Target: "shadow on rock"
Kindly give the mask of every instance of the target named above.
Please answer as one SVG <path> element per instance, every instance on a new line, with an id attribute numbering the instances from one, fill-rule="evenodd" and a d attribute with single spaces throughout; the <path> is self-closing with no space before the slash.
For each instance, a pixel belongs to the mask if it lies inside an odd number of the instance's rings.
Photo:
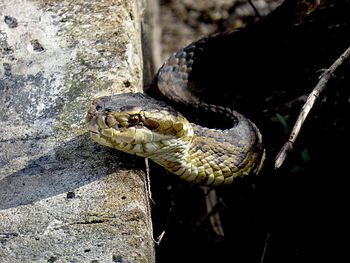
<path id="1" fill-rule="evenodd" d="M 86 133 L 58 146 L 39 158 L 31 161 L 22 169 L 12 174 L 10 174 L 0 181 L 0 209 L 6 209 L 32 203 L 64 193 L 73 191 L 77 188 L 86 185 L 118 170 L 142 167 L 143 159 L 118 152 L 112 149 L 103 147 L 91 141 Z"/>

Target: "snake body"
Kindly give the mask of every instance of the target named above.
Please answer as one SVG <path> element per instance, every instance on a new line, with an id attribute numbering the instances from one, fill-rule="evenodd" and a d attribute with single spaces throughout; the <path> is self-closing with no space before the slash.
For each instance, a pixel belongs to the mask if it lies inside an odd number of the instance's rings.
<path id="1" fill-rule="evenodd" d="M 207 105 L 208 110 L 223 114 L 232 120 L 232 128 L 224 130 L 209 129 L 189 122 L 188 120 L 172 107 L 163 102 L 156 100 L 145 94 L 139 93 L 128 93 L 96 98 L 89 108 L 86 120 L 92 139 L 101 144 L 124 152 L 149 158 L 173 173 L 188 181 L 213 186 L 225 184 L 231 184 L 235 178 L 250 174 L 256 174 L 260 171 L 264 158 L 264 151 L 260 132 L 254 124 L 242 115 L 229 109 Z"/>

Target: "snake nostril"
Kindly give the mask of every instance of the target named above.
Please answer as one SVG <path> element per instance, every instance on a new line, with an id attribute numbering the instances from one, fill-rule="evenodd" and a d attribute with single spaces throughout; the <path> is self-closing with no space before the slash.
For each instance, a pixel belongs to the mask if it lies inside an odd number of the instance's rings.
<path id="1" fill-rule="evenodd" d="M 97 110 L 95 111 L 100 111 L 102 108 L 102 106 L 98 104 L 97 104 L 95 108 Z"/>

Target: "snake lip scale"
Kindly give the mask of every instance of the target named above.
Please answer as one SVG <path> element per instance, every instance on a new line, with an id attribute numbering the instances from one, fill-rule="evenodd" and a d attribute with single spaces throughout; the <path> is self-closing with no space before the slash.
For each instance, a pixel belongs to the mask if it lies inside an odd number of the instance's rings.
<path id="1" fill-rule="evenodd" d="M 262 137 L 257 127 L 249 120 L 242 115 L 227 108 L 204 104 L 199 104 L 195 107 L 203 107 L 218 114 L 227 116 L 232 119 L 232 128 L 224 130 L 211 129 L 191 123 L 174 108 L 143 93 L 126 93 L 96 98 L 89 107 L 86 117 L 86 122 L 92 139 L 101 144 L 130 154 L 134 154 L 148 158 L 159 164 L 169 171 L 187 181 L 210 186 L 216 186 L 230 184 L 237 178 L 252 174 L 259 174 L 265 158 L 265 153 L 262 143 Z"/>

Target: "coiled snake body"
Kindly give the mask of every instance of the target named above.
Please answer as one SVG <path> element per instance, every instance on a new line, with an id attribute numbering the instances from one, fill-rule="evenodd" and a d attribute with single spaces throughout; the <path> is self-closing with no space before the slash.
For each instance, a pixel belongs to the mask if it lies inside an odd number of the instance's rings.
<path id="1" fill-rule="evenodd" d="M 210 45 L 211 36 L 196 42 L 177 52 L 166 61 L 157 74 L 154 85 L 147 91 L 154 96 L 166 98 L 167 102 L 171 102 L 200 110 L 202 112 L 201 118 L 209 118 L 207 114 L 218 121 L 222 117 L 230 122 L 230 129 L 210 129 L 189 122 L 182 114 L 166 103 L 155 99 L 145 94 L 137 93 L 118 94 L 111 96 L 96 98 L 89 108 L 86 120 L 92 139 L 101 144 L 124 152 L 149 158 L 162 166 L 169 171 L 188 181 L 211 186 L 216 186 L 224 184 L 231 184 L 235 178 L 251 174 L 258 174 L 264 162 L 265 154 L 262 144 L 262 137 L 257 127 L 249 120 L 239 113 L 228 108 L 204 103 L 195 94 L 193 87 L 189 83 L 194 63 L 206 46 Z"/>

